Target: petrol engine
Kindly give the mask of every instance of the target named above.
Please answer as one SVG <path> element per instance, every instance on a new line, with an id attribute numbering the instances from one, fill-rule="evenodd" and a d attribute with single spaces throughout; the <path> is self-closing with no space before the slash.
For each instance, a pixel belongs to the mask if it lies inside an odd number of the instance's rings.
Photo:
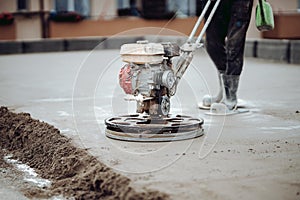
<path id="1" fill-rule="evenodd" d="M 169 42 L 167 43 L 149 43 L 146 41 L 138 41 L 137 43 L 131 44 L 126 44 L 122 45 L 120 53 L 123 61 L 127 63 L 121 68 L 119 75 L 119 82 L 124 91 L 127 95 L 126 100 L 137 100 L 137 113 L 146 113 L 150 115 L 160 115 L 167 116 L 170 110 L 170 100 L 171 92 L 176 81 L 176 77 L 174 71 L 172 63 L 172 58 L 180 55 L 180 49 L 178 45 Z"/>

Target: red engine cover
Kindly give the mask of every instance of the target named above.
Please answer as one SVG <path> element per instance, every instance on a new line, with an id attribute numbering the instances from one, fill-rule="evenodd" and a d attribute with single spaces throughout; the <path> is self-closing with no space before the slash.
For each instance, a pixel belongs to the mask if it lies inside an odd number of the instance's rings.
<path id="1" fill-rule="evenodd" d="M 125 64 L 127 65 L 124 65 L 121 69 L 119 73 L 119 83 L 121 87 L 125 92 L 127 94 L 132 94 L 133 90 L 132 92 L 132 87 L 131 76 L 132 78 L 131 68 L 130 64 Z"/>

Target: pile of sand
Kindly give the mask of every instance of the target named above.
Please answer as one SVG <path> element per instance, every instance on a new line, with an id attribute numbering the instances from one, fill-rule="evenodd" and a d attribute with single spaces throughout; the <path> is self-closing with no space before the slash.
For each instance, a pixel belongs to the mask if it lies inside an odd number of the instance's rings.
<path id="1" fill-rule="evenodd" d="M 52 183 L 49 188 L 39 189 L 35 188 L 25 191 L 25 195 L 31 198 L 42 198 L 60 195 L 67 197 L 73 197 L 77 199 L 166 199 L 170 198 L 166 194 L 156 191 L 137 191 L 130 186 L 130 179 L 115 172 L 92 156 L 85 150 L 74 147 L 68 138 L 60 134 L 60 131 L 51 125 L 31 118 L 30 114 L 24 113 L 17 114 L 11 112 L 5 107 L 0 107 L 0 145 L 1 151 L 0 156 L 0 167 L 8 167 L 3 161 L 4 149 L 11 154 L 13 154 L 14 158 L 30 166 L 43 178 L 50 180 Z"/>

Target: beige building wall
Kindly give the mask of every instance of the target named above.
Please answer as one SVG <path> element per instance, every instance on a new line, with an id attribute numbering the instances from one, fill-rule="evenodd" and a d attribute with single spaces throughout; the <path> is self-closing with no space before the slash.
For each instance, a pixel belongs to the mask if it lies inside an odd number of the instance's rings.
<path id="1" fill-rule="evenodd" d="M 16 5 L 14 1 L 10 0 L 0 0 L 0 13 L 4 11 L 11 12 L 15 12 L 17 8 L 16 9 Z"/>
<path id="2" fill-rule="evenodd" d="M 41 24 L 40 19 L 38 14 L 33 14 L 33 12 L 36 12 L 40 10 L 39 4 L 39 0 L 28 0 L 28 10 L 26 11 L 21 11 L 29 14 L 27 15 L 20 14 L 17 9 L 17 1 L 15 0 L 0 0 L 0 12 L 6 11 L 14 13 L 16 13 L 15 18 L 16 33 L 16 37 L 18 40 L 35 39 L 41 38 Z M 44 0 L 45 3 L 50 0 Z"/>
<path id="3" fill-rule="evenodd" d="M 298 0 L 269 0 L 267 1 L 271 4 L 274 13 L 285 12 L 294 12 L 297 10 L 298 6 Z M 254 4 L 252 12 L 252 18 L 249 27 L 249 29 L 247 34 L 247 38 L 260 38 L 261 36 L 261 32 L 260 32 L 256 29 L 255 22 L 255 9 L 258 1 L 256 0 L 254 0 Z"/>
<path id="4" fill-rule="evenodd" d="M 36 39 L 41 38 L 41 23 L 38 14 L 26 16 L 20 14 L 15 17 L 16 19 L 16 31 L 17 39 L 21 40 L 24 39 Z M 92 20 L 105 19 L 111 19 L 117 16 L 117 0 L 89 0 L 90 4 L 91 14 Z M 271 4 L 275 13 L 282 12 L 286 12 L 295 11 L 298 6 L 298 0 L 268 0 Z M 256 29 L 255 24 L 255 7 L 258 0 L 254 0 L 255 4 L 253 9 L 252 18 L 247 37 L 250 38 L 256 38 L 261 37 L 261 33 Z M 16 0 L 0 0 L 0 12 L 6 11 L 11 12 L 17 12 Z M 29 0 L 29 7 L 28 12 L 34 12 L 39 11 L 39 0 Z M 53 10 L 54 0 L 44 0 L 44 7 L 46 11 Z"/>
<path id="5" fill-rule="evenodd" d="M 295 12 L 297 10 L 298 6 L 298 0 L 268 0 L 268 2 L 272 5 L 273 11 L 277 13 L 280 12 L 290 12 L 288 11 Z"/>
<path id="6" fill-rule="evenodd" d="M 91 12 L 92 19 L 110 19 L 114 18 L 117 14 L 117 7 L 116 0 L 90 0 L 90 4 Z"/>
<path id="7" fill-rule="evenodd" d="M 6 11 L 11 12 L 17 12 L 17 0 L 0 0 L 0 12 Z M 39 0 L 28 0 L 28 11 L 39 11 Z M 52 3 L 52 0 L 43 0 L 46 8 L 46 5 L 49 10 L 49 5 L 53 4 Z"/>
<path id="8" fill-rule="evenodd" d="M 16 18 L 16 27 L 17 33 L 16 35 L 18 40 L 39 39 L 41 38 L 41 24 L 40 19 L 38 15 L 37 15 L 30 17 L 30 20 L 26 19 L 25 18 L 21 16 Z"/>

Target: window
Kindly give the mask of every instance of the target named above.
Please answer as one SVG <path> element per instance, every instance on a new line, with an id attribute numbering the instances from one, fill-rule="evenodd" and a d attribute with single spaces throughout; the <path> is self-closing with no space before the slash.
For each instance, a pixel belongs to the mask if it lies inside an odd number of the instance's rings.
<path id="1" fill-rule="evenodd" d="M 169 0 L 167 1 L 168 5 L 168 10 L 171 11 L 175 11 L 178 17 L 196 16 L 196 0 L 184 0 L 186 1 L 180 0 Z"/>
<path id="2" fill-rule="evenodd" d="M 118 9 L 130 8 L 128 7 L 130 7 L 129 2 L 129 0 L 119 0 L 117 1 Z"/>
<path id="3" fill-rule="evenodd" d="M 140 16 L 139 9 L 138 11 L 137 5 L 137 1 L 135 0 L 119 0 L 117 1 L 118 11 L 118 15 L 121 16 Z"/>
<path id="4" fill-rule="evenodd" d="M 24 10 L 28 10 L 28 6 L 29 8 L 28 4 L 28 0 L 17 0 L 17 10 L 20 11 Z"/>
<path id="5" fill-rule="evenodd" d="M 76 11 L 86 17 L 88 17 L 90 14 L 90 9 L 89 0 L 75 0 L 74 5 L 75 11 Z"/>
<path id="6" fill-rule="evenodd" d="M 88 0 L 55 0 L 54 3 L 55 4 L 54 7 L 57 12 L 64 11 L 75 11 L 82 15 L 83 16 L 88 17 L 90 12 L 90 1 Z"/>

